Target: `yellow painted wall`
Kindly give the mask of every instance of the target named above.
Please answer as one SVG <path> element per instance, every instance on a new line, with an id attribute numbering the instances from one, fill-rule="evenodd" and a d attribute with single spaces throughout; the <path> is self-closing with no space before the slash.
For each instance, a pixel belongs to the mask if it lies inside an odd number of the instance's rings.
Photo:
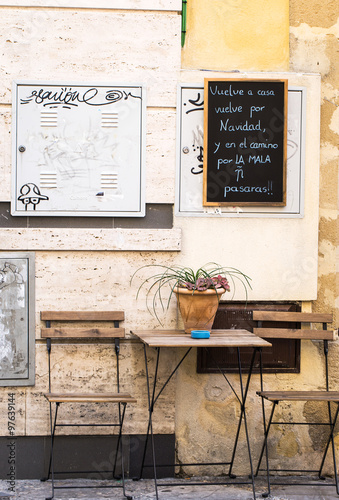
<path id="1" fill-rule="evenodd" d="M 188 0 L 187 9 L 187 31 L 185 45 L 182 52 L 182 67 L 198 69 L 263 71 L 280 71 L 288 70 L 289 64 L 289 0 L 216 0 L 212 1 L 200 0 Z"/>
<path id="2" fill-rule="evenodd" d="M 303 71 L 320 73 L 321 77 L 320 155 L 319 217 L 319 243 L 318 294 L 317 301 L 313 303 L 313 310 L 326 311 L 333 311 L 335 315 L 335 328 L 339 326 L 339 287 L 338 272 L 339 268 L 338 233 L 338 213 L 339 201 L 338 197 L 339 155 L 339 74 L 338 43 L 339 29 L 338 2 L 333 0 L 326 0 L 322 4 L 317 0 L 290 1 L 290 71 Z"/>

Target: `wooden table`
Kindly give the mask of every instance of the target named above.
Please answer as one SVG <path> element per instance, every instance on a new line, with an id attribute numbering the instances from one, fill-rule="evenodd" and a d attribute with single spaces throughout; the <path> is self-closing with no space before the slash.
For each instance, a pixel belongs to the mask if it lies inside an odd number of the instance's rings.
<path id="1" fill-rule="evenodd" d="M 252 484 L 253 496 L 255 500 L 254 477 L 246 415 L 246 400 L 255 359 L 256 353 L 264 347 L 268 347 L 272 344 L 246 330 L 242 329 L 238 330 L 229 329 L 225 330 L 212 330 L 210 339 L 194 339 L 182 330 L 135 330 L 131 332 L 142 341 L 144 348 L 148 398 L 149 417 L 147 434 L 142 463 L 140 477 L 143 471 L 149 434 L 151 438 L 153 465 L 156 497 L 158 500 L 158 488 L 152 419 L 154 408 L 159 397 L 171 379 L 187 356 L 194 347 L 203 347 L 207 349 L 222 347 L 233 347 L 237 349 L 239 378 L 240 384 L 240 393 L 238 394 L 222 369 L 217 367 L 238 400 L 241 410 L 231 461 L 227 462 L 210 463 L 205 465 L 229 465 L 228 474 L 230 478 L 235 478 L 232 471 L 242 421 L 244 421 L 250 467 L 250 473 L 251 483 L 246 482 L 246 484 Z M 161 348 L 187 348 L 176 366 L 158 391 L 156 387 Z M 242 374 L 240 351 L 240 347 L 253 347 L 253 353 L 245 387 Z M 147 352 L 147 348 L 156 348 L 157 354 L 153 379 L 153 387 L 150 386 L 149 366 Z M 182 487 L 183 483 L 169 483 L 173 486 L 178 485 Z M 219 483 L 203 482 L 198 484 L 221 484 Z M 262 375 L 260 355 L 260 375 Z M 235 484 L 227 481 L 226 485 Z M 180 464 L 184 466 L 192 464 Z"/>

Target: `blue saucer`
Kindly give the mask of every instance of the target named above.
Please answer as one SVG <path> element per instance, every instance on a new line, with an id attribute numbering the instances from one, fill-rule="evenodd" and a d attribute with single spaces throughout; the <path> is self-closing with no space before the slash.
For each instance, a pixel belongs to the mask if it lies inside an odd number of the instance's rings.
<path id="1" fill-rule="evenodd" d="M 206 339 L 210 338 L 210 331 L 206 330 L 192 330 L 191 333 L 191 337 L 197 339 Z"/>

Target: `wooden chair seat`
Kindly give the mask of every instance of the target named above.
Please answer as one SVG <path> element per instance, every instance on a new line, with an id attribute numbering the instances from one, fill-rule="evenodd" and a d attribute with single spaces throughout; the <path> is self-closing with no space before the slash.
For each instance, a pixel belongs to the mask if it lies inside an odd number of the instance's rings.
<path id="1" fill-rule="evenodd" d="M 44 395 L 49 402 L 58 403 L 68 402 L 71 403 L 131 403 L 136 403 L 137 400 L 127 393 L 103 393 L 105 394 L 97 393 L 46 393 Z"/>
<path id="2" fill-rule="evenodd" d="M 328 401 L 335 402 L 339 403 L 339 392 L 335 391 L 258 391 L 257 394 L 262 397 L 272 402 L 287 401 Z"/>

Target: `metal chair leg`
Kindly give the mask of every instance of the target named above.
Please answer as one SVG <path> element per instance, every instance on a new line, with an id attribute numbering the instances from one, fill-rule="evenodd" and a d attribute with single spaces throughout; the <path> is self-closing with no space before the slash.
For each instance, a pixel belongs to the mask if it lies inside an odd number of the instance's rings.
<path id="1" fill-rule="evenodd" d="M 136 480 L 140 480 L 142 477 L 146 456 L 146 452 L 148 444 L 148 442 L 150 431 L 150 422 L 149 420 L 147 430 L 145 442 L 143 451 L 143 455 L 141 465 L 139 474 Z"/>
<path id="2" fill-rule="evenodd" d="M 127 403 L 123 404 L 123 409 L 121 413 L 121 404 L 119 404 L 119 422 L 120 426 L 119 435 L 118 441 L 119 445 L 116 451 L 115 463 L 114 466 L 113 473 L 114 473 L 117 461 L 117 456 L 119 452 L 120 454 L 121 474 L 122 482 L 123 496 L 128 500 L 134 500 L 132 499 L 134 498 L 126 493 L 125 484 L 125 476 L 124 463 L 122 435 L 122 428 L 124 420 L 126 408 L 126 404 Z"/>
<path id="3" fill-rule="evenodd" d="M 325 449 L 320 467 L 318 475 L 321 480 L 322 478 L 321 474 L 330 444 L 332 444 L 333 463 L 336 488 L 337 493 L 339 496 L 339 486 L 337 468 L 335 450 L 334 437 L 333 435 L 339 412 L 339 404 L 337 405 L 337 409 L 332 423 L 332 420 L 330 402 L 328 402 L 328 408 L 331 430 Z"/>
<path id="4" fill-rule="evenodd" d="M 116 470 L 118 454 L 119 452 L 120 444 L 122 437 L 122 427 L 126 408 L 126 404 L 123 404 L 123 412 L 121 412 L 121 404 L 120 402 L 118 406 L 119 422 L 119 432 L 116 449 L 115 456 L 114 465 L 113 463 L 112 478 L 113 478 L 117 479 L 118 477 L 116 474 Z"/>
<path id="5" fill-rule="evenodd" d="M 253 366 L 256 351 L 254 351 L 252 359 L 251 368 L 248 377 L 246 389 L 244 392 L 242 377 L 242 371 L 241 364 L 240 347 L 237 348 L 238 357 L 239 379 L 240 383 L 241 399 L 241 410 L 243 415 L 245 431 L 250 465 L 251 476 L 253 497 L 256 500 L 255 486 L 254 481 L 253 466 L 251 454 L 250 444 L 248 430 L 246 414 L 246 409 L 245 409 L 247 393 L 249 384 L 249 380 L 251 376 L 251 373 Z"/>
<path id="6" fill-rule="evenodd" d="M 258 474 L 263 456 L 265 450 L 266 452 L 266 464 L 267 482 L 268 492 L 264 494 L 263 493 L 263 497 L 268 497 L 271 493 L 270 477 L 269 466 L 268 447 L 267 444 L 268 439 L 268 435 L 272 422 L 275 409 L 277 405 L 277 401 L 274 401 L 269 420 L 267 427 L 267 429 L 264 429 L 264 442 L 261 451 L 260 455 L 256 472 L 256 476 Z"/>
<path id="7" fill-rule="evenodd" d="M 49 479 L 51 473 L 52 485 L 52 495 L 51 497 L 47 497 L 46 500 L 52 500 L 54 497 L 54 493 L 55 489 L 54 484 L 54 444 L 56 425 L 58 411 L 60 403 L 56 403 L 56 407 L 55 412 L 53 428 L 52 427 L 52 406 L 50 402 L 50 412 L 51 434 L 51 445 L 50 458 L 47 478 L 44 479 L 45 481 Z"/>
<path id="8" fill-rule="evenodd" d="M 149 416 L 149 422 L 148 424 L 150 432 L 151 437 L 152 457 L 153 463 L 154 479 L 156 499 L 158 500 L 158 496 L 157 475 L 155 459 L 155 453 L 154 438 L 152 420 L 152 415 L 154 408 L 154 404 L 156 385 L 160 353 L 160 348 L 157 349 L 157 357 L 154 378 L 152 396 L 151 398 L 148 367 L 147 360 L 147 354 L 146 345 L 144 345 L 145 368 L 146 370 L 147 392 L 148 396 Z M 142 464 L 141 475 L 142 475 L 143 468 L 144 464 Z M 146 447 L 144 451 L 144 455 L 145 457 Z"/>

